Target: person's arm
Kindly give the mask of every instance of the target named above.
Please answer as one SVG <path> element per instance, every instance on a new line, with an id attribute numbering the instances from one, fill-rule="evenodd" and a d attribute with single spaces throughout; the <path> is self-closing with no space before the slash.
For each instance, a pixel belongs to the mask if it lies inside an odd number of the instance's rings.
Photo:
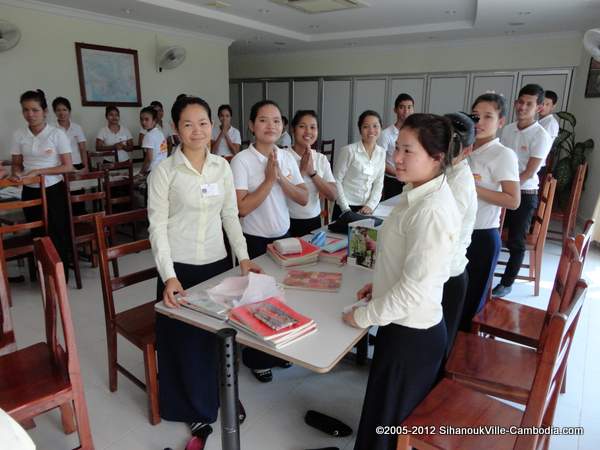
<path id="1" fill-rule="evenodd" d="M 13 154 L 11 158 L 12 159 L 11 170 L 11 178 L 16 179 L 20 178 L 22 175 L 24 170 L 23 161 L 23 156 L 20 154 Z"/>
<path id="2" fill-rule="evenodd" d="M 337 190 L 336 183 L 327 181 L 316 173 L 315 175 L 311 177 L 312 180 L 321 195 L 322 194 L 328 201 L 335 201 L 337 196 Z"/>
<path id="3" fill-rule="evenodd" d="M 375 209 L 381 200 L 382 193 L 383 189 L 384 176 L 385 172 L 385 152 L 382 158 L 384 158 L 371 188 L 371 193 L 367 202 L 362 209 L 364 210 L 363 213 L 367 214 L 371 214 Z M 367 207 L 370 211 L 364 208 Z"/>
<path id="4" fill-rule="evenodd" d="M 111 151 L 115 149 L 117 147 L 114 145 L 106 145 L 104 140 L 101 138 L 96 138 L 96 151 Z"/>
<path id="5" fill-rule="evenodd" d="M 222 140 L 224 133 L 222 129 L 219 129 L 219 132 L 217 136 L 213 141 L 211 138 L 211 151 L 212 153 L 216 153 L 217 150 L 220 142 Z"/>
<path id="6" fill-rule="evenodd" d="M 239 213 L 235 188 L 234 185 L 232 171 L 228 163 L 225 162 L 223 183 L 224 187 L 224 196 L 223 205 L 221 211 L 221 219 L 230 244 L 231 248 L 239 261 L 247 260 L 249 259 L 246 242 L 244 237 L 239 218 Z"/>
<path id="7" fill-rule="evenodd" d="M 520 182 L 522 184 L 529 179 L 538 172 L 541 165 L 543 161 L 541 158 L 529 157 L 528 161 L 524 171 L 519 174 Z"/>
<path id="8" fill-rule="evenodd" d="M 331 171 L 330 165 L 325 156 L 321 154 L 317 154 L 317 162 L 313 158 L 313 151 L 311 150 L 305 153 L 302 158 L 300 164 L 300 174 L 309 176 L 317 188 L 319 193 L 329 200 L 331 201 L 335 201 L 337 194 L 337 187 Z M 319 171 L 321 172 L 323 176 L 319 175 Z"/>
<path id="9" fill-rule="evenodd" d="M 244 217 L 249 214 L 262 204 L 271 191 L 272 188 L 277 179 L 277 168 L 274 158 L 270 155 L 265 171 L 265 179 L 256 190 L 250 193 L 248 190 L 248 175 L 247 168 L 236 157 L 230 162 L 234 177 L 237 201 L 238 208 L 240 217 Z"/>
<path id="10" fill-rule="evenodd" d="M 229 149 L 234 155 L 238 153 L 240 151 L 240 147 L 241 145 L 237 143 L 234 143 L 229 136 L 228 133 L 222 133 L 224 139 Z"/>
<path id="11" fill-rule="evenodd" d="M 32 170 L 22 176 L 52 175 L 55 175 L 72 172 L 75 170 L 72 164 L 71 152 L 67 153 L 59 154 L 60 160 L 60 165 L 52 167 L 40 169 L 36 169 Z"/>
<path id="12" fill-rule="evenodd" d="M 308 191 L 304 183 L 294 184 L 285 177 L 279 176 L 278 182 L 286 196 L 299 205 L 304 206 L 308 203 Z"/>
<path id="13" fill-rule="evenodd" d="M 133 138 L 130 138 L 126 141 L 125 146 L 125 150 L 128 152 L 134 151 L 133 150 L 134 145 Z"/>
<path id="14" fill-rule="evenodd" d="M 86 145 L 86 141 L 83 141 L 78 143 L 78 148 L 83 166 L 84 166 L 82 170 L 85 172 L 89 171 L 88 163 L 88 159 Z"/>
<path id="15" fill-rule="evenodd" d="M 151 163 L 153 159 L 153 153 L 152 148 L 148 148 L 144 147 L 142 149 L 144 152 L 144 159 L 143 164 L 140 170 L 139 174 L 143 175 L 147 175 L 151 166 Z"/>
<path id="16" fill-rule="evenodd" d="M 477 197 L 491 204 L 513 210 L 518 208 L 520 204 L 520 183 L 516 181 L 501 181 L 501 191 L 495 191 L 478 186 L 476 186 Z"/>
<path id="17" fill-rule="evenodd" d="M 350 208 L 343 189 L 343 182 L 351 163 L 350 150 L 350 146 L 346 147 L 343 147 L 336 157 L 334 163 L 333 175 L 336 181 L 337 191 L 337 202 L 342 212 L 350 209 Z"/>
<path id="18" fill-rule="evenodd" d="M 145 134 L 141 132 L 140 132 L 138 136 L 138 145 L 141 146 L 142 146 Z"/>

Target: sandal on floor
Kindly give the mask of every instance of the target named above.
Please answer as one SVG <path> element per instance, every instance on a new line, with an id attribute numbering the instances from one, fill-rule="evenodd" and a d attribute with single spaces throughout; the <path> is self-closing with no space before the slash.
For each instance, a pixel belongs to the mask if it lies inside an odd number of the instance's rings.
<path id="1" fill-rule="evenodd" d="M 263 383 L 267 383 L 272 381 L 272 377 L 273 378 L 271 369 L 252 369 L 251 371 L 255 378 L 259 381 Z"/>
<path id="2" fill-rule="evenodd" d="M 205 448 L 207 439 L 202 437 L 192 436 L 192 438 L 190 439 L 186 445 L 185 450 L 204 450 Z"/>
<path id="3" fill-rule="evenodd" d="M 244 407 L 240 400 L 239 399 L 237 404 L 238 408 L 238 420 L 240 425 L 242 425 L 246 419 L 247 415 Z"/>
<path id="4" fill-rule="evenodd" d="M 280 364 L 277 366 L 284 369 L 291 368 L 293 365 L 294 364 L 288 361 L 285 361 Z"/>

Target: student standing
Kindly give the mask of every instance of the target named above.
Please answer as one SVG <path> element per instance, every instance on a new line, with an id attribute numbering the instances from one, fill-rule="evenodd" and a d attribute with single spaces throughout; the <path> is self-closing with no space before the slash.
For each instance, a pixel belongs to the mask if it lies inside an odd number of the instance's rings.
<path id="1" fill-rule="evenodd" d="M 275 144 L 281 135 L 282 127 L 281 113 L 276 103 L 269 100 L 263 100 L 253 105 L 250 113 L 249 128 L 255 137 L 255 143 L 239 153 L 232 159 L 231 163 L 239 211 L 250 258 L 255 258 L 265 253 L 268 244 L 278 239 L 289 236 L 290 218 L 287 199 L 302 206 L 308 204 L 308 192 L 296 162 L 290 153 L 280 149 Z M 272 378 L 271 368 L 277 365 L 287 366 L 287 362 L 247 347 L 242 354 L 244 363 L 249 367 L 256 378 L 262 382 L 270 382 Z"/>
<path id="2" fill-rule="evenodd" d="M 466 255 L 474 228 L 477 211 L 477 196 L 474 178 L 466 158 L 471 153 L 475 139 L 475 125 L 472 119 L 463 113 L 454 113 L 445 115 L 452 123 L 454 133 L 450 149 L 451 166 L 446 171 L 448 184 L 454 196 L 460 217 L 460 230 L 450 268 L 450 278 L 444 285 L 442 305 L 448 337 L 446 355 L 450 353 L 462 317 L 469 276 L 466 269 L 468 262 Z"/>
<path id="3" fill-rule="evenodd" d="M 129 130 L 125 127 L 120 125 L 120 113 L 118 108 L 113 105 L 108 105 L 105 110 L 105 117 L 107 120 L 107 126 L 103 127 L 98 133 L 96 140 L 96 151 L 117 150 L 118 161 L 121 162 L 129 160 L 129 153 L 133 148 L 133 139 Z M 112 161 L 113 157 L 105 157 L 105 160 Z"/>
<path id="4" fill-rule="evenodd" d="M 229 165 L 225 160 L 210 153 L 211 113 L 209 105 L 200 98 L 187 96 L 176 101 L 172 109 L 172 118 L 182 142 L 171 157 L 163 161 L 152 171 L 148 180 L 148 200 L 149 232 L 153 253 L 158 271 L 157 298 L 162 299 L 167 307 L 178 308 L 185 299 L 185 290 L 231 268 L 231 261 L 227 256 L 222 229 L 226 231 L 230 243 L 239 261 L 242 275 L 252 271 L 260 272 L 260 268 L 250 261 L 239 221 L 233 178 Z M 156 335 L 160 384 L 160 412 L 163 419 L 189 423 L 194 439 L 187 448 L 202 449 L 208 436 L 212 431 L 210 424 L 217 419 L 219 404 L 218 391 L 217 342 L 214 334 L 158 313 L 156 320 Z"/>
<path id="5" fill-rule="evenodd" d="M 69 219 L 65 185 L 62 174 L 74 171 L 71 156 L 71 147 L 68 137 L 61 129 L 47 124 L 47 102 L 44 92 L 39 89 L 35 91 L 27 91 L 21 95 L 20 100 L 23 116 L 29 126 L 14 131 L 11 147 L 12 163 L 11 178 L 18 179 L 29 176 L 44 175 L 44 181 L 46 194 L 48 225 L 48 233 L 64 265 L 65 275 L 68 281 L 68 267 L 70 244 L 70 238 L 67 232 Z M 40 199 L 40 190 L 39 186 L 30 185 L 22 187 L 22 201 Z M 40 220 L 43 214 L 40 207 L 27 207 L 23 212 L 28 222 Z M 31 231 L 36 236 L 42 235 L 39 228 Z"/>
<path id="6" fill-rule="evenodd" d="M 86 137 L 80 125 L 71 121 L 71 105 L 69 100 L 63 97 L 58 97 L 53 100 L 52 105 L 53 110 L 57 118 L 57 127 L 63 130 L 69 139 L 71 147 L 71 156 L 74 169 L 88 171 L 88 160 L 86 146 Z"/>
<path id="7" fill-rule="evenodd" d="M 506 108 L 503 96 L 489 93 L 478 96 L 472 107 L 472 114 L 478 118 L 475 128 L 476 133 L 473 151 L 467 158 L 475 181 L 478 204 L 473 233 L 471 237 L 471 242 L 467 250 L 467 270 L 469 278 L 460 327 L 464 331 L 470 331 L 472 318 L 484 305 L 488 297 L 501 244 L 499 232 L 501 209 L 516 209 L 520 202 L 520 194 L 518 164 L 517 158 L 513 151 L 502 145 L 497 137 L 498 130 L 504 125 L 506 118 Z"/>
<path id="8" fill-rule="evenodd" d="M 443 286 L 450 276 L 450 268 L 460 227 L 460 216 L 444 172 L 452 135 L 452 127 L 448 119 L 430 114 L 414 114 L 406 119 L 399 133 L 395 158 L 398 179 L 406 183 L 398 204 L 384 223 L 381 233 L 381 244 L 374 270 L 373 283 L 365 286 L 357 294 L 357 298 L 367 298 L 367 306 L 355 308 L 343 316 L 344 321 L 351 326 L 362 328 L 378 325 L 377 339 L 358 431 L 354 449 L 382 450 L 395 449 L 397 436 L 376 433 L 376 427 L 399 425 L 433 388 L 445 353 L 447 338 L 441 303 Z"/>
<path id="9" fill-rule="evenodd" d="M 157 121 L 158 114 L 153 106 L 149 106 L 142 109 L 140 113 L 140 120 L 142 127 L 146 132 L 141 145 L 145 155 L 143 165 L 140 171 L 139 175 L 144 176 L 148 175 L 160 162 L 167 158 L 168 148 L 167 142 L 160 127 L 158 126 Z"/>
<path id="10" fill-rule="evenodd" d="M 522 88 L 515 103 L 517 121 L 510 124 L 502 131 L 501 143 L 516 153 L 519 163 L 519 174 L 521 194 L 521 204 L 516 210 L 507 211 L 504 227 L 508 229 L 508 238 L 506 244 L 509 251 L 509 258 L 503 275 L 500 282 L 493 290 L 493 295 L 503 297 L 509 294 L 520 269 L 526 251 L 526 237 L 530 227 L 533 215 L 538 205 L 538 193 L 539 179 L 537 173 L 544 164 L 552 145 L 552 139 L 546 131 L 536 120 L 536 115 L 540 109 L 544 98 L 544 90 L 540 85 L 530 84 Z"/>
<path id="11" fill-rule="evenodd" d="M 291 200 L 287 201 L 290 214 L 290 236 L 301 237 L 316 229 L 321 227 L 321 196 L 330 201 L 336 201 L 336 185 L 329 162 L 324 154 L 316 152 L 312 147 L 318 137 L 318 116 L 313 110 L 298 110 L 292 120 L 291 127 L 294 138 L 294 145 L 287 150 L 297 162 L 309 195 L 308 202 L 304 207 Z"/>
<path id="12" fill-rule="evenodd" d="M 397 180 L 394 159 L 395 147 L 400 128 L 407 117 L 414 113 L 414 100 L 409 94 L 401 93 L 396 98 L 394 104 L 394 112 L 396 115 L 396 119 L 395 123 L 384 129 L 381 133 L 377 143 L 386 150 L 386 155 L 385 174 L 382 200 L 390 198 L 401 193 L 403 184 Z"/>
<path id="13" fill-rule="evenodd" d="M 276 144 L 277 144 L 278 147 L 282 148 L 286 148 L 291 146 L 292 144 L 292 140 L 290 135 L 288 132 L 288 120 L 286 116 L 282 116 L 283 128 L 282 133 Z"/>
<path id="14" fill-rule="evenodd" d="M 226 156 L 233 156 L 240 151 L 241 143 L 241 136 L 239 130 L 233 127 L 231 123 L 233 111 L 230 105 L 220 105 L 218 111 L 218 117 L 220 121 L 220 126 L 216 127 L 212 130 L 211 145 L 211 151 L 217 155 Z"/>
<path id="15" fill-rule="evenodd" d="M 538 123 L 546 130 L 553 140 L 558 136 L 560 128 L 558 122 L 553 114 L 558 100 L 557 94 L 554 91 L 548 90 L 544 92 L 544 98 L 542 106 L 539 112 L 539 116 Z"/>
<path id="16" fill-rule="evenodd" d="M 156 100 L 151 102 L 149 106 L 155 109 L 157 113 L 157 125 L 161 130 L 167 142 L 168 148 L 168 155 L 171 152 L 174 142 L 173 138 L 174 134 L 173 130 L 168 121 L 163 120 L 164 116 L 164 111 L 162 103 Z M 147 131 L 141 126 L 138 138 L 138 144 L 142 147 L 143 138 Z"/>
<path id="17" fill-rule="evenodd" d="M 357 142 L 341 148 L 339 153 L 335 157 L 333 174 L 336 180 L 338 197 L 332 215 L 333 220 L 337 219 L 343 212 L 350 210 L 356 211 L 367 215 L 372 214 L 379 203 L 382 195 L 386 153 L 377 143 L 381 130 L 381 118 L 377 112 L 370 110 L 366 110 L 359 116 L 358 123 L 361 139 Z"/>

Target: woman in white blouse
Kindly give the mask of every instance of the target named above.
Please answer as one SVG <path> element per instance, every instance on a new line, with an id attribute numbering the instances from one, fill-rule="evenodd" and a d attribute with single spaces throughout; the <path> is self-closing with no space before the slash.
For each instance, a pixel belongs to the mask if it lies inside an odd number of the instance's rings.
<path id="1" fill-rule="evenodd" d="M 70 141 L 72 162 L 75 169 L 86 171 L 88 170 L 88 161 L 86 145 L 86 137 L 80 125 L 71 121 L 71 105 L 69 99 L 62 97 L 56 97 L 52 103 L 52 107 L 57 119 L 57 124 L 67 135 Z"/>
<path id="2" fill-rule="evenodd" d="M 334 177 L 336 179 L 338 196 L 332 217 L 335 221 L 341 213 L 350 210 L 357 211 L 363 214 L 372 214 L 381 199 L 385 170 L 386 151 L 376 143 L 381 131 L 381 117 L 376 111 L 368 110 L 359 115 L 358 126 L 361 137 L 360 141 L 341 148 L 334 161 Z"/>
<path id="3" fill-rule="evenodd" d="M 167 307 L 178 308 L 185 299 L 185 290 L 231 268 L 231 260 L 227 255 L 222 228 L 226 231 L 231 247 L 239 260 L 242 275 L 251 271 L 260 272 L 260 268 L 249 260 L 245 241 L 240 225 L 232 174 L 228 164 L 223 158 L 210 154 L 211 114 L 209 105 L 200 98 L 186 96 L 176 101 L 172 109 L 172 119 L 182 141 L 171 157 L 161 162 L 150 174 L 148 181 L 148 200 L 149 232 L 153 253 L 159 273 L 157 296 Z M 214 334 L 161 315 L 156 316 L 156 335 L 160 384 L 160 414 L 166 420 L 188 422 L 195 440 L 204 442 L 212 430 L 210 426 L 217 418 L 219 404 L 218 393 L 216 339 Z"/>
<path id="4" fill-rule="evenodd" d="M 375 265 L 373 283 L 365 286 L 357 293 L 357 297 L 367 299 L 367 306 L 357 307 L 342 316 L 344 321 L 351 326 L 363 328 L 378 324 L 377 340 L 355 446 L 356 450 L 387 450 L 395 447 L 397 436 L 375 433 L 378 426 L 398 426 L 427 394 L 436 382 L 444 355 L 447 338 L 441 303 L 443 286 L 450 276 L 450 267 L 460 226 L 460 216 L 444 171 L 453 130 L 449 119 L 429 114 L 414 114 L 407 118 L 400 130 L 395 158 L 398 179 L 406 184 L 398 204 L 384 223 L 377 249 L 379 254 Z"/>
<path id="5" fill-rule="evenodd" d="M 44 175 L 47 207 L 48 227 L 48 234 L 52 240 L 61 259 L 64 263 L 65 275 L 68 281 L 68 265 L 70 249 L 70 237 L 68 233 L 68 214 L 66 198 L 66 188 L 63 179 L 63 174 L 74 170 L 71 157 L 71 148 L 68 137 L 62 130 L 47 123 L 48 104 L 42 90 L 24 92 L 20 98 L 20 102 L 23 116 L 27 123 L 27 127 L 15 131 L 10 151 L 12 156 L 12 179 L 19 179 L 23 177 Z M 22 200 L 39 199 L 41 194 L 39 186 L 30 185 L 22 187 Z M 23 210 L 24 214 L 28 222 L 39 220 L 42 216 L 41 207 L 30 207 Z M 34 229 L 32 233 L 39 236 L 41 229 Z"/>
<path id="6" fill-rule="evenodd" d="M 291 148 L 286 149 L 298 163 L 300 171 L 309 193 L 308 205 L 302 206 L 288 199 L 288 205 L 290 213 L 290 236 L 301 237 L 320 227 L 321 227 L 321 196 L 330 201 L 335 201 L 337 195 L 335 182 L 329 162 L 325 155 L 317 152 L 311 148 L 318 138 L 318 115 L 312 110 L 298 110 L 292 120 L 291 127 L 295 142 Z"/>
<path id="7" fill-rule="evenodd" d="M 110 105 L 105 108 L 105 117 L 107 120 L 107 126 L 103 127 L 98 133 L 96 140 L 96 151 L 117 150 L 118 161 L 121 162 L 129 160 L 129 153 L 133 148 L 133 139 L 130 130 L 120 124 L 120 113 L 118 108 L 114 105 Z M 106 157 L 105 160 L 112 161 L 112 157 Z"/>
<path id="8" fill-rule="evenodd" d="M 213 128 L 211 139 L 211 151 L 217 155 L 226 156 L 233 156 L 240 151 L 241 143 L 241 135 L 238 129 L 232 126 L 231 122 L 232 120 L 233 110 L 229 104 L 219 105 L 218 112 L 218 116 L 221 126 Z"/>

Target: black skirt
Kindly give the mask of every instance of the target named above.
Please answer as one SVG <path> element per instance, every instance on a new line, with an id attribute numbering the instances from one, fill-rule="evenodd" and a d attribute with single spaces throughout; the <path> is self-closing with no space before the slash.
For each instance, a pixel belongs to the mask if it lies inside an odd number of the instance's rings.
<path id="1" fill-rule="evenodd" d="M 290 227 L 289 234 L 293 237 L 301 237 L 306 235 L 322 226 L 321 219 L 320 215 L 312 218 L 306 219 L 300 219 L 290 218 Z"/>
<path id="2" fill-rule="evenodd" d="M 374 354 L 370 371 L 366 393 L 354 450 L 396 450 L 397 435 L 376 434 L 377 426 L 399 426 L 428 394 L 435 384 L 445 352 L 447 335 L 444 320 L 429 329 L 415 329 L 393 324 L 379 327 L 376 339 Z"/>
<path id="3" fill-rule="evenodd" d="M 178 320 L 169 318 L 160 313 L 156 316 L 156 340 L 158 359 L 160 415 L 163 419 L 171 421 L 214 423 L 217 418 L 219 405 L 218 384 L 218 363 L 216 335 Z M 174 262 L 174 268 L 182 287 L 186 289 L 209 279 L 231 268 L 231 259 L 225 259 L 205 265 L 193 265 Z M 164 285 L 159 276 L 157 286 L 157 298 L 162 299 Z"/>

